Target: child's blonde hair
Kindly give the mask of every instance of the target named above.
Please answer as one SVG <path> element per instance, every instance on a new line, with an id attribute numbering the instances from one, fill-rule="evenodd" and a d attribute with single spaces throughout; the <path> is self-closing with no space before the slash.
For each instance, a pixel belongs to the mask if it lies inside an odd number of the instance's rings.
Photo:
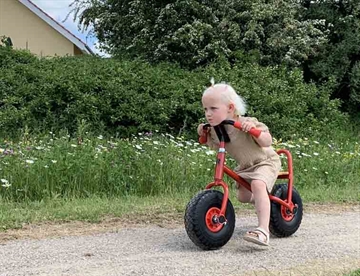
<path id="1" fill-rule="evenodd" d="M 234 88 L 230 85 L 222 82 L 222 83 L 215 84 L 213 79 L 212 77 L 211 82 L 212 85 L 205 90 L 203 94 L 203 96 L 208 93 L 211 92 L 221 93 L 222 99 L 225 104 L 230 104 L 230 103 L 234 104 L 235 110 L 235 115 L 245 115 L 247 106 L 246 105 L 245 101 L 241 96 L 237 94 Z"/>

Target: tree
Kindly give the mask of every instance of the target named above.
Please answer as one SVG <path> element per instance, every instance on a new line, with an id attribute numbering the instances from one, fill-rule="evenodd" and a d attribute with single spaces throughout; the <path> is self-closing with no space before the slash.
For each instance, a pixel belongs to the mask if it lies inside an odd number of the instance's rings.
<path id="1" fill-rule="evenodd" d="M 305 8 L 303 15 L 307 20 L 319 19 L 325 21 L 325 25 L 329 30 L 328 43 L 320 55 L 311 58 L 304 63 L 304 73 L 307 81 L 314 81 L 320 84 L 331 79 L 335 79 L 335 84 L 333 90 L 333 98 L 340 98 L 343 102 L 343 108 L 348 111 L 358 112 L 360 104 L 360 5 L 360 1 L 356 0 L 349 1 L 343 0 L 329 0 L 311 1 L 307 0 L 302 3 Z"/>
<path id="2" fill-rule="evenodd" d="M 232 62 L 238 59 L 247 59 L 253 55 L 263 65 L 285 63 L 295 67 L 311 56 L 315 56 L 326 42 L 327 31 L 323 21 L 310 19 L 302 20 L 299 16 L 302 7 L 298 0 L 211 0 L 169 0 L 165 1 L 149 0 L 144 1 L 138 0 L 75 0 L 72 4 L 75 18 L 79 17 L 79 22 L 86 28 L 91 25 L 101 44 L 103 49 L 114 55 L 133 57 L 139 57 L 154 62 L 164 61 L 175 62 L 187 68 L 193 68 L 209 64 L 220 57 L 224 57 Z"/>

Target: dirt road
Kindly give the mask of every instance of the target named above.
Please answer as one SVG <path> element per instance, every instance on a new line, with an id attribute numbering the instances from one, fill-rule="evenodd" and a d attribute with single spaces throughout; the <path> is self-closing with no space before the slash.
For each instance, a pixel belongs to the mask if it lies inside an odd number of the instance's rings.
<path id="1" fill-rule="evenodd" d="M 140 225 L 127 225 L 123 220 L 104 227 L 85 224 L 60 225 L 51 227 L 40 226 L 18 231 L 11 231 L 0 234 L 0 275 L 8 276 L 23 275 L 65 276 L 136 275 L 164 275 L 193 276 L 214 275 L 218 276 L 261 275 L 342 275 L 347 272 L 360 267 L 360 207 L 323 213 L 305 211 L 301 227 L 292 237 L 283 239 L 271 238 L 271 247 L 265 248 L 250 244 L 241 239 L 245 231 L 257 225 L 255 215 L 238 216 L 233 237 L 222 249 L 214 251 L 201 251 L 189 240 L 181 222 Z M 12 237 L 21 237 L 16 240 L 10 238 Z"/>

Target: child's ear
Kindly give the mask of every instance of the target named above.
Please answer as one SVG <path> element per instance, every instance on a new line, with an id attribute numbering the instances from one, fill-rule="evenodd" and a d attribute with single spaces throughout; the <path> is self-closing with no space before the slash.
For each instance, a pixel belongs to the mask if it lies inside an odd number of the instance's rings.
<path id="1" fill-rule="evenodd" d="M 228 111 L 230 112 L 234 112 L 235 111 L 235 107 L 233 103 L 230 103 L 228 107 Z"/>

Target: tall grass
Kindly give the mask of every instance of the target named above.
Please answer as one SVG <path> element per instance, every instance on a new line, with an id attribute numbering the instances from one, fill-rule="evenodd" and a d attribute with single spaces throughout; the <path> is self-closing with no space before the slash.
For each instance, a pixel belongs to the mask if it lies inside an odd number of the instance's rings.
<path id="1" fill-rule="evenodd" d="M 194 141 L 159 133 L 140 133 L 131 139 L 105 138 L 101 136 L 93 137 L 71 138 L 68 134 L 57 135 L 50 133 L 35 138 L 25 134 L 19 142 L 0 140 L 0 196 L 2 200 L 22 202 L 56 198 L 84 198 L 92 196 L 110 197 L 185 194 L 192 194 L 201 189 L 212 179 L 216 153 Z M 295 137 L 290 141 L 274 140 L 274 148 L 288 148 L 293 155 L 296 187 L 309 200 L 314 201 L 326 199 L 337 201 L 360 201 L 360 143 L 350 141 L 342 143 L 319 141 Z M 229 158 L 228 165 L 235 166 L 234 161 Z"/>

